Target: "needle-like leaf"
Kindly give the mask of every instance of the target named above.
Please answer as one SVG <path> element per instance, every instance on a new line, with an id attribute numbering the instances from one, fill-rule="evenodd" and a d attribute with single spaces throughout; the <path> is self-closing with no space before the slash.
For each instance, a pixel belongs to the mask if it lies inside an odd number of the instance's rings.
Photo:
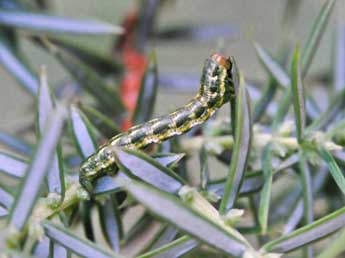
<path id="1" fill-rule="evenodd" d="M 16 230 L 21 231 L 31 213 L 32 209 L 35 204 L 45 176 L 46 175 L 51 164 L 51 160 L 53 156 L 67 116 L 66 106 L 59 104 L 49 120 L 48 125 L 41 139 L 33 159 L 22 181 L 22 184 L 16 198 L 11 214 L 9 222 Z"/>
<path id="2" fill-rule="evenodd" d="M 7 191 L 2 187 L 0 187 L 0 205 L 9 210 L 11 207 L 13 203 L 14 199 L 14 197 Z"/>
<path id="3" fill-rule="evenodd" d="M 49 244 L 50 244 L 49 249 L 49 257 L 54 258 L 69 258 L 71 255 L 69 251 L 61 245 L 51 240 Z"/>
<path id="4" fill-rule="evenodd" d="M 96 140 L 89 121 L 86 117 L 77 107 L 73 106 L 72 106 L 70 111 L 71 117 L 71 121 L 70 125 L 73 136 L 80 155 L 84 158 L 86 158 L 95 152 L 96 148 Z"/>
<path id="5" fill-rule="evenodd" d="M 177 193 L 183 185 L 184 181 L 171 170 L 161 165 L 156 161 L 148 156 L 140 152 L 132 150 L 125 150 L 115 149 L 115 156 L 118 164 L 121 170 L 126 173 L 130 177 L 139 178 L 144 181 L 151 184 L 160 189 L 172 193 Z"/>
<path id="6" fill-rule="evenodd" d="M 272 184 L 273 178 L 273 171 L 271 165 L 272 160 L 271 153 L 271 144 L 267 144 L 265 148 L 263 154 L 262 162 L 262 166 L 264 177 L 264 183 L 260 196 L 259 212 L 259 216 L 258 217 L 261 229 L 261 233 L 263 234 L 267 234 L 268 218 L 269 211 L 271 199 Z"/>
<path id="7" fill-rule="evenodd" d="M 166 257 L 173 258 L 181 257 L 181 256 L 186 254 L 199 245 L 199 242 L 195 240 L 188 236 L 183 236 L 161 247 L 141 255 L 137 257 L 140 258 L 147 258 L 151 257 L 162 258 Z"/>
<path id="8" fill-rule="evenodd" d="M 5 68 L 24 88 L 26 90 L 32 95 L 36 95 L 38 90 L 38 84 L 39 86 L 38 80 L 36 77 L 26 64 L 15 54 L 14 50 L 10 47 L 10 43 L 6 42 L 8 41 L 2 37 L 0 37 L 0 62 Z"/>
<path id="9" fill-rule="evenodd" d="M 184 155 L 175 154 L 171 155 L 168 155 L 157 157 L 154 159 L 162 165 L 157 169 L 157 168 L 152 169 L 152 164 L 146 162 L 144 159 L 139 162 L 143 162 L 145 168 L 150 168 L 142 172 L 141 169 L 134 169 L 133 175 L 137 174 L 139 175 L 143 175 L 144 180 L 150 183 L 150 181 L 155 182 L 155 185 L 160 185 L 156 183 L 159 181 L 154 177 L 157 176 L 157 171 L 160 171 L 161 166 L 167 166 L 177 163 Z M 95 186 L 93 192 L 94 195 L 99 195 L 118 191 L 122 188 L 119 185 L 115 183 L 111 176 L 105 176 L 96 180 Z M 125 178 L 128 178 L 123 172 L 119 171 L 118 173 Z M 163 190 L 170 190 L 165 188 L 164 189 L 164 185 L 162 185 Z M 171 188 L 174 193 L 177 189 Z M 173 179 L 174 178 L 169 178 L 169 183 Z M 159 174 L 159 179 L 163 175 Z M 139 159 L 142 156 L 138 156 Z M 167 177 L 165 175 L 162 177 Z M 158 172 L 163 173 L 165 172 Z M 178 184 L 180 183 L 175 182 Z M 164 183 L 164 178 L 163 181 Z"/>
<path id="10" fill-rule="evenodd" d="M 50 53 L 57 58 L 57 59 L 66 69 L 71 75 L 79 84 L 81 86 L 102 104 L 101 107 L 108 111 L 110 110 L 115 112 L 120 113 L 124 111 L 124 107 L 120 98 L 115 89 L 114 85 L 112 89 L 109 86 L 98 73 L 86 64 L 81 61 L 77 58 L 71 55 L 48 40 L 44 38 L 39 38 L 35 37 L 37 38 L 33 38 L 34 42 Z"/>
<path id="11" fill-rule="evenodd" d="M 303 140 L 306 121 L 305 122 L 306 117 L 305 112 L 305 99 L 304 88 L 302 82 L 299 65 L 300 59 L 300 51 L 299 46 L 297 46 L 293 55 L 292 63 L 291 68 L 291 76 L 292 80 L 291 82 L 292 96 L 294 108 L 295 115 L 296 129 L 297 137 L 299 144 Z"/>
<path id="12" fill-rule="evenodd" d="M 116 196 L 112 195 L 111 197 L 106 200 L 104 204 L 98 204 L 98 208 L 100 215 L 101 228 L 108 243 L 117 254 L 120 250 L 120 238 L 123 234 L 122 224 L 120 216 L 120 212 L 119 207 L 116 200 Z"/>
<path id="13" fill-rule="evenodd" d="M 57 242 L 63 246 L 67 248 L 72 252 L 76 254 L 84 257 L 115 258 L 119 258 L 124 257 L 110 252 L 105 250 L 104 248 L 100 248 L 99 246 L 92 242 L 81 238 L 72 233 L 67 229 L 61 226 L 52 223 L 46 220 L 43 224 L 44 229 L 48 237 Z"/>
<path id="14" fill-rule="evenodd" d="M 332 258 L 339 257 L 339 255 L 345 251 L 345 244 L 344 246 L 345 238 L 345 230 L 343 229 L 341 233 L 333 240 L 332 241 L 328 247 L 322 250 L 322 252 L 316 257 L 319 258 Z"/>
<path id="15" fill-rule="evenodd" d="M 158 73 L 156 53 L 153 51 L 149 59 L 149 63 L 142 81 L 140 90 L 135 110 L 133 115 L 133 119 L 134 124 L 142 123 L 150 119 L 153 112 L 154 102 L 155 104 L 156 95 L 158 87 Z"/>
<path id="16" fill-rule="evenodd" d="M 102 22 L 85 20 L 79 20 L 70 18 L 34 13 L 20 11 L 16 11 L 0 10 L 0 24 L 7 26 L 34 31 L 56 33 L 68 33 L 75 34 L 96 35 L 119 34 L 123 32 L 123 29 L 120 27 Z"/>
<path id="17" fill-rule="evenodd" d="M 283 68 L 281 66 L 278 61 L 274 60 L 274 58 L 263 49 L 258 43 L 255 42 L 253 43 L 259 59 L 265 68 L 276 81 L 282 86 L 286 88 L 289 87 L 290 83 L 290 78 Z"/>
<path id="18" fill-rule="evenodd" d="M 226 183 L 223 197 L 220 206 L 220 212 L 225 213 L 228 209 L 232 208 L 237 198 L 241 185 L 246 168 L 247 162 L 249 155 L 251 143 L 252 128 L 250 112 L 250 100 L 242 78 L 239 86 L 238 93 L 236 97 L 236 105 L 235 142 L 229 170 L 229 176 Z"/>
<path id="19" fill-rule="evenodd" d="M 301 57 L 301 77 L 304 78 L 307 73 L 309 69 L 322 36 L 325 29 L 328 23 L 331 12 L 336 1 L 334 0 L 328 0 L 323 6 L 316 20 L 310 33 L 306 44 L 304 48 L 303 49 Z"/>
<path id="20" fill-rule="evenodd" d="M 93 124 L 97 125 L 98 129 L 107 136 L 111 137 L 116 134 L 121 133 L 121 130 L 117 124 L 111 119 L 106 115 L 99 111 L 95 108 L 89 105 L 85 104 L 80 104 L 80 109 L 91 119 L 92 117 Z"/>
<path id="21" fill-rule="evenodd" d="M 0 132 L 0 143 L 3 144 L 17 152 L 27 155 L 33 154 L 32 153 L 32 149 L 30 145 L 24 141 L 7 133 L 3 132 Z"/>
<path id="22" fill-rule="evenodd" d="M 307 244 L 323 238 L 325 236 L 332 233 L 345 226 L 345 208 L 342 208 L 322 218 L 291 233 L 283 236 L 264 245 L 262 249 L 269 252 L 276 252 L 283 253 L 288 252 L 301 247 Z"/>
<path id="23" fill-rule="evenodd" d="M 21 159 L 17 157 L 15 157 L 9 154 L 4 153 L 0 153 L 0 171 L 1 171 L 11 176 L 18 177 L 23 177 L 27 168 L 27 163 Z"/>
<path id="24" fill-rule="evenodd" d="M 329 151 L 322 147 L 321 147 L 319 151 L 319 154 L 321 158 L 325 161 L 334 180 L 338 186 L 340 190 L 344 195 L 345 193 L 345 179 L 344 175 L 335 161 L 333 157 Z"/>
<path id="25" fill-rule="evenodd" d="M 49 116 L 54 110 L 54 100 L 50 92 L 46 71 L 44 67 L 42 67 L 40 77 L 40 85 L 38 93 L 37 106 L 37 120 L 39 131 L 39 136 L 43 133 L 47 124 Z M 52 163 L 47 175 L 48 190 L 52 192 L 59 194 L 63 200 L 65 190 L 64 187 L 65 185 L 64 180 L 63 167 L 63 163 L 61 149 L 61 147 L 58 143 L 55 154 L 54 152 Z"/>
<path id="26" fill-rule="evenodd" d="M 203 215 L 187 207 L 178 199 L 170 194 L 164 192 L 143 183 L 133 181 L 125 183 L 125 188 L 140 202 L 147 207 L 153 212 L 174 225 L 204 242 L 230 255 L 240 258 L 247 248 L 246 244 L 236 236 L 223 228 Z"/>

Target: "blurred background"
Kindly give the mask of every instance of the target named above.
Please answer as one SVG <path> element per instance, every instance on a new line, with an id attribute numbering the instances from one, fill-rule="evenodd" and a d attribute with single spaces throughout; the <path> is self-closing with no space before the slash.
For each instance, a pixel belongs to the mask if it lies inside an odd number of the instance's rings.
<path id="1" fill-rule="evenodd" d="M 202 0 L 186 0 L 182 1 L 167 1 L 160 9 L 156 18 L 156 30 L 160 31 L 177 27 L 194 27 L 198 29 L 193 37 L 183 37 L 167 40 L 150 38 L 146 51 L 148 54 L 152 49 L 156 49 L 160 75 L 182 75 L 187 78 L 192 78 L 190 84 L 199 78 L 204 59 L 214 51 L 222 50 L 226 55 L 234 55 L 247 80 L 256 82 L 266 78 L 266 74 L 259 64 L 252 42 L 256 41 L 271 53 L 275 54 L 283 41 L 289 38 L 294 42 L 300 42 L 302 46 L 319 11 L 321 5 L 326 1 L 320 0 L 288 1 L 279 1 L 273 0 L 259 1 L 243 0 L 239 1 L 221 0 L 214 1 Z M 90 19 L 108 22 L 119 26 L 126 15 L 140 5 L 140 1 L 128 1 L 106 0 L 101 1 L 85 0 L 60 0 L 51 2 L 49 13 L 61 16 Z M 0 125 L 2 130 L 7 131 L 33 121 L 34 115 L 32 110 L 33 98 L 23 90 L 11 76 L 0 67 L 1 88 L 0 103 L 1 116 Z M 53 57 L 40 49 L 31 42 L 25 39 L 20 41 L 20 46 L 33 69 L 37 72 L 42 64 L 47 67 L 49 81 L 54 85 L 64 82 L 70 77 Z M 341 22 L 341 17 L 345 10 L 345 2 L 339 1 L 334 9 L 330 24 L 324 36 L 311 69 L 310 77 L 317 72 L 330 70 L 331 62 L 331 50 L 333 43 L 332 39 L 338 22 Z M 197 85 L 190 85 L 192 89 L 172 94 L 168 83 L 160 86 L 155 113 L 162 114 L 184 103 L 188 98 L 194 94 Z M 68 40 L 82 45 L 86 43 L 88 47 L 108 58 L 116 58 L 110 54 L 115 38 L 108 36 L 89 36 L 86 41 L 84 36 L 64 36 Z M 292 23 L 290 33 L 282 29 L 287 2 L 299 2 L 298 13 Z"/>

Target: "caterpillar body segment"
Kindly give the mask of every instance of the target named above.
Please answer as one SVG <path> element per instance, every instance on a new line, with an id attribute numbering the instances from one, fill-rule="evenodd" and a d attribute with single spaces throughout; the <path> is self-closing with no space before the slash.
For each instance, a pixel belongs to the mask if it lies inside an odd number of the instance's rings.
<path id="1" fill-rule="evenodd" d="M 217 110 L 223 105 L 228 102 L 234 93 L 233 76 L 233 66 L 234 61 L 232 57 L 227 58 L 218 54 L 212 54 L 211 57 L 206 59 L 200 81 L 200 86 L 196 96 L 191 99 L 186 105 L 164 116 L 159 117 L 133 127 L 127 131 L 119 134 L 114 137 L 106 144 L 100 147 L 97 152 L 86 159 L 82 164 L 80 168 L 79 180 L 82 186 L 90 192 L 93 188 L 93 181 L 97 178 L 107 174 L 115 174 L 118 169 L 115 161 L 114 152 L 114 148 L 119 147 L 134 148 L 138 149 L 143 148 L 153 143 L 159 143 L 177 135 L 183 134 L 195 126 L 204 122 Z"/>

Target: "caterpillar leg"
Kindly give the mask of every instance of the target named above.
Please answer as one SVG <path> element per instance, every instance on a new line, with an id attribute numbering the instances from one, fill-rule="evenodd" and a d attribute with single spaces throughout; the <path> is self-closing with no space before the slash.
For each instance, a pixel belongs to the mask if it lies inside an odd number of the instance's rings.
<path id="1" fill-rule="evenodd" d="M 89 179 L 87 177 L 83 177 L 80 175 L 79 181 L 81 185 L 84 189 L 90 193 L 93 191 L 93 182 Z"/>
<path id="2" fill-rule="evenodd" d="M 95 180 L 105 175 L 109 175 L 112 176 L 116 174 L 118 170 L 116 163 L 113 159 L 105 159 L 103 153 L 104 155 L 104 151 L 99 152 L 101 153 L 97 153 L 89 157 L 83 164 L 80 169 L 79 177 L 79 181 L 82 186 L 90 193 L 93 191 L 94 185 Z"/>

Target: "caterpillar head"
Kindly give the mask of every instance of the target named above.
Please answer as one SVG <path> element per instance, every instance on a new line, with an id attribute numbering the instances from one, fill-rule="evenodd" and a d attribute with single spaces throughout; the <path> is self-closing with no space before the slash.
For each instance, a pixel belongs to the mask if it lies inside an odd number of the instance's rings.
<path id="1" fill-rule="evenodd" d="M 199 94 L 207 99 L 209 107 L 219 107 L 228 102 L 229 102 L 231 97 L 234 93 L 234 77 L 233 79 L 234 73 L 235 65 L 233 57 L 225 57 L 219 54 L 213 53 L 205 62 L 201 79 L 201 86 Z"/>

